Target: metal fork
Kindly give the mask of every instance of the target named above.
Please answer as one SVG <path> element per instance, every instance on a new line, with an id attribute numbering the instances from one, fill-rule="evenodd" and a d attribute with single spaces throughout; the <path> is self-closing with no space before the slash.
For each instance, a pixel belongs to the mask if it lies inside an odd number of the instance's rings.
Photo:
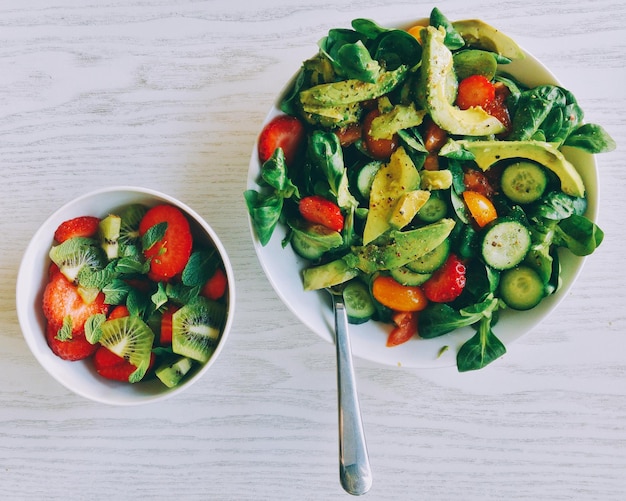
<path id="1" fill-rule="evenodd" d="M 335 321 L 335 339 L 337 362 L 338 405 L 339 417 L 339 461 L 341 485 L 347 493 L 354 495 L 363 495 L 372 487 L 372 476 L 356 387 L 356 383 L 348 331 L 348 322 L 341 285 L 326 289 L 332 296 Z"/>

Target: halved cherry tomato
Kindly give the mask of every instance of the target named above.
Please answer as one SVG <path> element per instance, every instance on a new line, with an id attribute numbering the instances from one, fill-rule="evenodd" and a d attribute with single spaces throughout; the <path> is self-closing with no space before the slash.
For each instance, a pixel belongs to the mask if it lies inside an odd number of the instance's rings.
<path id="1" fill-rule="evenodd" d="M 440 127 L 431 119 L 427 119 L 424 124 L 423 135 L 424 145 L 427 151 L 430 153 L 439 151 L 446 142 L 448 138 L 448 133 Z"/>
<path id="2" fill-rule="evenodd" d="M 459 83 L 456 101 L 457 106 L 462 109 L 466 109 L 479 106 L 485 109 L 495 100 L 495 87 L 484 75 L 473 75 L 464 79 Z"/>
<path id="3" fill-rule="evenodd" d="M 397 149 L 399 142 L 397 135 L 395 135 L 390 139 L 377 139 L 371 136 L 371 127 L 373 120 L 381 114 L 378 109 L 374 109 L 366 115 L 363 121 L 363 125 L 362 134 L 365 146 L 367 150 L 375 159 L 382 160 L 388 160 L 393 152 Z"/>
<path id="4" fill-rule="evenodd" d="M 362 132 L 362 128 L 361 124 L 355 123 L 356 124 L 351 124 L 341 128 L 337 129 L 334 131 L 338 138 L 342 147 L 348 146 L 352 144 L 361 138 Z"/>
<path id="5" fill-rule="evenodd" d="M 313 195 L 302 198 L 299 203 L 299 211 L 303 218 L 310 222 L 320 224 L 332 230 L 339 231 L 343 230 L 344 218 L 340 208 L 331 201 L 318 195 Z"/>
<path id="6" fill-rule="evenodd" d="M 468 190 L 463 191 L 463 198 L 468 209 L 473 219 L 479 227 L 483 227 L 490 222 L 497 218 L 496 208 L 489 198 L 479 192 Z"/>
<path id="7" fill-rule="evenodd" d="M 493 101 L 486 106 L 485 111 L 499 120 L 504 125 L 507 130 L 507 132 L 511 125 L 510 115 L 505 101 L 510 94 L 508 87 L 501 82 L 497 82 L 494 86 L 495 90 L 495 96 Z M 506 132 L 502 134 L 506 135 Z"/>
<path id="8" fill-rule="evenodd" d="M 420 44 L 422 43 L 421 36 L 421 31 L 426 27 L 422 25 L 415 25 L 406 30 L 408 31 L 407 32 L 413 36 Z"/>
<path id="9" fill-rule="evenodd" d="M 392 318 L 395 326 L 389 334 L 387 340 L 386 347 L 392 347 L 405 343 L 418 333 L 418 312 L 396 312 Z"/>
<path id="10" fill-rule="evenodd" d="M 489 198 L 493 197 L 494 189 L 486 175 L 477 169 L 469 168 L 464 171 L 463 182 L 467 190 L 474 191 L 482 194 Z"/>
<path id="11" fill-rule="evenodd" d="M 427 305 L 428 301 L 422 289 L 418 286 L 406 286 L 401 284 L 391 277 L 384 275 L 379 275 L 374 280 L 372 284 L 372 294 L 375 299 L 383 305 L 395 311 L 412 312 L 423 310 Z"/>

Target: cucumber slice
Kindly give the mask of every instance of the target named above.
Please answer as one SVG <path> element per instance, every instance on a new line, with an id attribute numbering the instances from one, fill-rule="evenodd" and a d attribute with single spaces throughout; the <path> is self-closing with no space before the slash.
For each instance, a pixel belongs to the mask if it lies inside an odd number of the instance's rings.
<path id="1" fill-rule="evenodd" d="M 533 162 L 525 161 L 520 161 L 509 165 L 504 170 L 501 177 L 501 188 L 505 196 L 515 203 L 526 204 L 531 203 L 539 199 L 545 190 L 548 180 L 547 176 L 543 168 L 539 165 Z"/>
<path id="2" fill-rule="evenodd" d="M 483 237 L 481 245 L 481 254 L 485 263 L 495 269 L 500 270 L 510 269 L 516 266 L 524 259 L 531 247 L 531 237 L 529 229 L 519 221 L 511 218 L 500 218 L 495 220 L 492 224 L 488 225 Z"/>
<path id="3" fill-rule="evenodd" d="M 357 189 L 360 194 L 365 200 L 369 200 L 370 193 L 372 185 L 375 175 L 381 167 L 382 162 L 378 161 L 372 161 L 363 166 L 359 172 L 357 176 Z"/>
<path id="4" fill-rule="evenodd" d="M 506 270 L 501 276 L 499 285 L 500 297 L 510 308 L 518 310 L 527 310 L 536 306 L 545 296 L 545 286 L 538 273 L 533 269 L 525 265 L 521 265 L 512 269 Z"/>
<path id="5" fill-rule="evenodd" d="M 343 298 L 349 323 L 354 324 L 359 324 L 364 323 L 371 319 L 375 312 L 375 307 L 371 297 L 370 292 L 366 284 L 359 280 L 354 280 L 345 285 L 343 292 Z"/>
<path id="6" fill-rule="evenodd" d="M 425 282 L 431 277 L 432 273 L 420 273 L 412 271 L 407 267 L 406 266 L 390 270 L 390 275 L 397 281 L 403 285 L 408 286 L 417 286 L 421 285 Z"/>
<path id="7" fill-rule="evenodd" d="M 406 266 L 412 272 L 423 274 L 431 273 L 443 265 L 449 255 L 450 249 L 450 240 L 446 239 L 441 244 L 431 251 L 414 261 L 407 263 Z"/>
<path id="8" fill-rule="evenodd" d="M 291 244 L 295 252 L 303 258 L 314 261 L 320 258 L 328 249 L 318 245 L 316 243 L 299 232 L 293 232 L 291 239 Z"/>
<path id="9" fill-rule="evenodd" d="M 417 216 L 422 222 L 430 223 L 435 222 L 447 216 L 448 210 L 448 205 L 444 199 L 437 195 L 431 192 L 431 196 L 427 201 L 420 209 L 417 214 Z"/>

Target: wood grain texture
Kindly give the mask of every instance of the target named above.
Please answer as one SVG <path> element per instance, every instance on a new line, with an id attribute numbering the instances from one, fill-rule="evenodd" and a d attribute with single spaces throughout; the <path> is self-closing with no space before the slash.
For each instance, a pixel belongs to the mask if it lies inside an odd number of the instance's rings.
<path id="1" fill-rule="evenodd" d="M 346 498 L 338 482 L 334 348 L 307 330 L 283 305 L 262 273 L 251 242 L 242 194 L 254 140 L 274 97 L 330 27 L 347 26 L 354 17 L 370 17 L 382 23 L 426 17 L 433 6 L 412 1 L 357 0 L 344 3 L 308 0 L 220 1 L 6 0 L 0 4 L 0 169 L 4 191 L 0 201 L 3 236 L 0 251 L 0 492 L 2 499 L 140 499 L 326 500 Z M 622 500 L 626 491 L 626 292 L 623 285 L 625 187 L 626 101 L 623 90 L 626 79 L 626 5 L 613 1 L 534 0 L 513 2 L 443 0 L 436 5 L 451 19 L 480 17 L 509 34 L 540 60 L 579 98 L 588 120 L 603 124 L 619 144 L 616 152 L 598 157 L 601 184 L 600 222 L 607 239 L 586 263 L 579 280 L 551 317 L 513 345 L 506 356 L 478 373 L 458 374 L 455 369 L 413 370 L 387 368 L 359 360 L 355 362 L 374 479 L 368 499 L 489 500 Z M 179 397 L 137 408 L 108 407 L 81 399 L 54 382 L 35 361 L 21 335 L 15 312 L 15 283 L 22 252 L 38 226 L 53 210 L 88 189 L 115 184 L 143 185 L 180 197 L 213 225 L 231 256 L 238 287 L 237 315 L 228 346 L 207 376 Z"/>

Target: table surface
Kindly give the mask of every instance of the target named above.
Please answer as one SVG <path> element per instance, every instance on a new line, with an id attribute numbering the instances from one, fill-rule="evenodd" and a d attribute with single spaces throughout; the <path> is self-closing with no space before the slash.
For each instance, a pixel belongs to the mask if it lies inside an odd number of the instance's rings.
<path id="1" fill-rule="evenodd" d="M 6 499 L 128 499 L 141 497 L 191 499 L 339 499 L 347 497 L 338 481 L 337 412 L 334 347 L 307 329 L 282 303 L 263 274 L 251 241 L 243 197 L 250 155 L 261 124 L 277 93 L 330 27 L 347 27 L 354 17 L 370 17 L 383 24 L 428 16 L 432 6 L 418 6 L 412 1 L 353 0 L 345 3 L 306 0 L 224 1 L 172 0 L 93 0 L 5 0 L 0 7 L 0 165 L 5 192 L 0 199 L 3 235 L 0 251 L 0 381 L 0 496 Z M 532 0 L 516 2 L 442 0 L 437 6 L 451 19 L 478 17 L 503 30 L 544 63 L 579 99 L 588 121 L 602 124 L 618 142 L 618 150 L 597 157 L 601 183 L 599 223 L 607 236 L 557 310 L 531 332 L 511 345 L 507 355 L 481 371 L 460 374 L 454 369 L 395 369 L 356 359 L 355 366 L 374 479 L 370 499 L 494 499 L 623 499 L 626 483 L 626 328 L 623 277 L 625 155 L 626 5 L 615 1 Z M 88 401 L 65 390 L 38 365 L 21 335 L 15 308 L 15 281 L 22 254 L 33 233 L 51 212 L 74 197 L 97 187 L 120 184 L 142 185 L 181 198 L 212 224 L 230 255 L 237 281 L 237 313 L 227 347 L 206 377 L 173 399 L 142 406 L 116 407 Z"/>

